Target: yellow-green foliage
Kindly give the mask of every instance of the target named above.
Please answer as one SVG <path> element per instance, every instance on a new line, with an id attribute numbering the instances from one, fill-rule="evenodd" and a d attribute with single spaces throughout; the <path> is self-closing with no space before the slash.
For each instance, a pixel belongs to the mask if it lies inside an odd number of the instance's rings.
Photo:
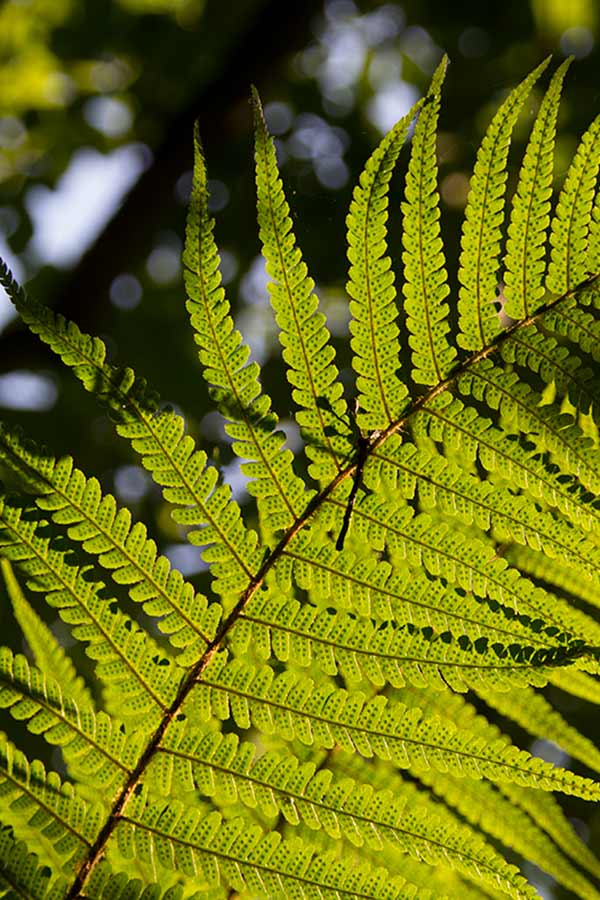
<path id="1" fill-rule="evenodd" d="M 581 140 L 552 212 L 553 156 L 560 91 L 568 62 L 558 68 L 539 107 L 513 196 L 506 199 L 511 132 L 547 60 L 501 104 L 479 148 L 465 214 L 456 288 L 447 272 L 437 186 L 436 141 L 445 59 L 435 73 L 429 92 L 374 150 L 355 189 L 347 220 L 351 349 L 356 377 L 356 416 L 350 416 L 324 315 L 295 236 L 271 138 L 254 94 L 258 220 L 273 309 L 303 446 L 294 458 L 226 298 L 208 205 L 206 163 L 196 133 L 194 179 L 183 262 L 189 312 L 201 369 L 256 503 L 252 529 L 218 467 L 196 446 L 183 421 L 129 368 L 109 365 L 104 344 L 26 295 L 2 263 L 0 277 L 23 320 L 106 408 L 119 435 L 130 443 L 211 569 L 211 589 L 204 597 L 163 556 L 148 531 L 69 458 L 58 459 L 16 430 L 0 425 L 0 459 L 23 493 L 0 497 L 0 552 L 3 577 L 31 658 L 0 648 L 0 706 L 61 752 L 63 776 L 28 758 L 4 735 L 0 738 L 0 884 L 3 896 L 41 898 L 377 898 L 536 897 L 535 889 L 503 854 L 514 851 L 542 868 L 579 897 L 598 898 L 599 862 L 573 830 L 550 791 L 598 801 L 600 784 L 520 749 L 481 710 L 484 705 L 536 737 L 554 741 L 593 770 L 600 766 L 598 749 L 554 708 L 543 690 L 549 683 L 587 703 L 599 703 L 600 630 L 590 606 L 598 606 L 600 453 L 588 423 L 597 423 L 600 332 L 599 118 Z M 402 205 L 402 273 L 394 274 L 386 240 L 390 182 L 415 118 Z M 87 685 L 34 608 L 45 597 L 94 661 L 97 685 Z M 157 626 L 151 630 L 118 605 L 123 587 Z"/>

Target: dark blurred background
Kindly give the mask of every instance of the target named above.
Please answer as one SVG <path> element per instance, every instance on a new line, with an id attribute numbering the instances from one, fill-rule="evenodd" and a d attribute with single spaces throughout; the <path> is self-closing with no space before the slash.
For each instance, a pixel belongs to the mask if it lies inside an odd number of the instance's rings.
<path id="1" fill-rule="evenodd" d="M 255 219 L 249 88 L 256 83 L 275 136 L 298 235 L 338 344 L 343 377 L 351 383 L 346 338 L 344 221 L 353 184 L 376 142 L 423 92 L 443 51 L 452 59 L 445 85 L 439 144 L 441 194 L 450 272 L 454 278 L 460 225 L 476 148 L 489 119 L 505 93 L 551 52 L 557 62 L 572 53 L 576 59 L 567 78 L 556 157 L 557 184 L 600 98 L 598 34 L 600 8 L 596 0 L 511 0 L 487 4 L 477 0 L 409 0 L 405 2 L 245 0 L 6 0 L 0 7 L 0 252 L 32 294 L 107 341 L 113 361 L 131 365 L 186 415 L 199 442 L 220 458 L 237 494 L 244 483 L 226 445 L 200 376 L 184 306 L 180 258 L 192 164 L 192 125 L 198 118 L 209 167 L 211 194 L 228 293 L 239 325 L 264 368 L 264 379 L 293 442 L 289 403 L 267 299 Z M 19 322 L 0 290 L 0 418 L 21 423 L 32 437 L 49 445 L 55 453 L 73 452 L 79 465 L 143 517 L 174 563 L 200 583 L 204 577 L 197 550 L 186 545 L 160 498 L 92 399 Z M 556 702 L 586 734 L 594 736 L 586 705 L 556 695 Z M 568 809 L 584 832 L 600 832 L 598 815 L 570 799 Z M 533 95 L 515 135 L 513 161 L 517 159 L 540 94 Z M 539 875 L 538 884 L 546 897 L 567 897 Z M 564 762 L 557 748 L 537 746 L 536 751 Z M 396 254 L 399 234 L 398 217 L 392 215 L 391 234 Z M 14 631 L 4 602 L 1 623 L 6 634 Z M 401 190 L 395 189 L 392 209 L 397 208 Z"/>

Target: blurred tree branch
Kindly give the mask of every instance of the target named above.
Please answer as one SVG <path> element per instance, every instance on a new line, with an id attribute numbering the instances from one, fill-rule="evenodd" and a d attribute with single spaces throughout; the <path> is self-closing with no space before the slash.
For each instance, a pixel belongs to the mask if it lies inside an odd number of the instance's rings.
<path id="1" fill-rule="evenodd" d="M 52 305 L 58 311 L 85 330 L 99 332 L 107 319 L 109 288 L 114 277 L 131 266 L 131 261 L 147 246 L 165 210 L 173 201 L 173 190 L 177 179 L 192 163 L 192 129 L 196 118 L 201 122 L 202 138 L 206 145 L 214 147 L 227 141 L 236 126 L 235 108 L 248 100 L 251 82 L 259 86 L 262 80 L 282 66 L 292 53 L 309 42 L 313 17 L 322 7 L 322 0 L 305 0 L 298 4 L 285 4 L 278 0 L 259 0 L 256 10 L 231 46 L 215 79 L 203 84 L 191 103 L 164 123 L 164 138 L 161 144 L 153 149 L 153 162 L 125 197 L 119 209 L 65 280 Z M 0 372 L 29 366 L 54 365 L 52 354 L 17 320 L 9 325 L 0 336 Z M 227 3 L 222 0 L 210 0 L 201 27 L 209 33 L 223 25 Z"/>

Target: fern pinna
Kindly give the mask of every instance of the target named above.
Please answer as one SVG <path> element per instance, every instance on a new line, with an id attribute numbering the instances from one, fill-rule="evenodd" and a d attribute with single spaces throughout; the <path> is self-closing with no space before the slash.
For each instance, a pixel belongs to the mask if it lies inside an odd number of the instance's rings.
<path id="1" fill-rule="evenodd" d="M 185 425 L 131 369 L 107 364 L 104 343 L 26 295 L 3 265 L 0 278 L 23 319 L 100 402 L 159 487 L 212 573 L 210 596 L 203 596 L 167 561 L 145 528 L 69 458 L 57 459 L 13 428 L 0 428 L 0 458 L 18 492 L 0 498 L 0 550 L 6 589 L 30 652 L 28 657 L 0 648 L 0 705 L 61 752 L 61 775 L 28 758 L 4 734 L 1 745 L 0 885 L 4 896 L 40 898 L 442 898 L 536 897 L 535 889 L 514 864 L 515 854 L 541 867 L 576 897 L 599 898 L 600 862 L 573 829 L 552 791 L 596 801 L 600 788 L 589 776 L 552 765 L 520 748 L 494 723 L 504 717 L 537 738 L 553 740 L 587 769 L 600 769 L 600 752 L 552 706 L 547 684 L 586 703 L 598 703 L 600 627 L 596 620 L 600 547 L 598 402 L 600 306 L 599 116 L 581 139 L 552 212 L 553 156 L 560 93 L 568 62 L 557 69 L 539 105 L 512 199 L 507 200 L 507 168 L 512 129 L 548 63 L 544 63 L 508 95 L 489 125 L 479 150 L 465 212 L 456 289 L 445 262 L 436 174 L 436 135 L 445 59 L 424 99 L 384 137 L 359 178 L 348 215 L 348 291 L 356 415 L 350 416 L 326 322 L 294 234 L 273 145 L 254 95 L 258 220 L 273 309 L 304 450 L 295 460 L 224 292 L 208 203 L 206 166 L 198 136 L 184 259 L 187 304 L 202 371 L 255 500 L 252 528 L 219 471 L 186 431 Z M 409 130 L 415 119 L 402 204 L 402 273 L 398 289 L 387 245 L 388 190 Z M 92 692 L 33 606 L 41 593 L 96 662 L 97 687 Z M 151 631 L 116 602 L 123 587 L 157 626 Z"/>

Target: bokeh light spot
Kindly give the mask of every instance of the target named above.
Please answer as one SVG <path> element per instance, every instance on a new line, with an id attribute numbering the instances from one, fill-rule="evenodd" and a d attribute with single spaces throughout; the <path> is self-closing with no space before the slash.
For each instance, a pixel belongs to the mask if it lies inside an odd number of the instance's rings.
<path id="1" fill-rule="evenodd" d="M 210 179 L 207 184 L 209 196 L 208 201 L 208 207 L 211 212 L 216 212 L 222 210 L 226 206 L 229 201 L 230 193 L 228 188 L 222 181 L 214 179 Z"/>
<path id="2" fill-rule="evenodd" d="M 116 277 L 112 282 L 110 288 L 110 299 L 113 304 L 120 309 L 127 310 L 135 308 L 139 303 L 142 297 L 142 288 L 138 279 L 134 276 L 128 273 L 123 273 Z"/>
<path id="3" fill-rule="evenodd" d="M 52 378 L 46 375 L 25 370 L 15 370 L 0 376 L 0 406 L 8 409 L 32 411 L 48 411 L 54 407 L 59 392 Z"/>
<path id="4" fill-rule="evenodd" d="M 180 256 L 180 249 L 169 245 L 160 245 L 152 250 L 146 262 L 146 268 L 150 276 L 155 283 L 162 285 L 166 285 L 175 282 L 180 274 L 181 269 Z"/>
<path id="5" fill-rule="evenodd" d="M 574 26 L 564 31 L 560 39 L 560 48 L 565 56 L 573 55 L 577 59 L 584 58 L 590 54 L 594 45 L 594 37 L 590 29 L 583 26 Z"/>
<path id="6" fill-rule="evenodd" d="M 132 124 L 133 118 L 130 110 L 124 102 L 112 97 L 94 97 L 87 101 L 84 107 L 84 117 L 89 124 L 98 131 L 109 137 L 120 137 L 127 133 Z"/>
<path id="7" fill-rule="evenodd" d="M 286 103 L 275 101 L 267 104 L 264 108 L 264 114 L 266 122 L 270 132 L 274 135 L 280 135 L 285 133 L 291 128 L 293 121 L 293 114 L 290 106 Z"/>
<path id="8" fill-rule="evenodd" d="M 114 480 L 116 495 L 125 503 L 132 503 L 141 500 L 148 491 L 151 483 L 149 476 L 141 467 L 133 465 L 127 465 L 117 468 L 114 474 Z"/>

